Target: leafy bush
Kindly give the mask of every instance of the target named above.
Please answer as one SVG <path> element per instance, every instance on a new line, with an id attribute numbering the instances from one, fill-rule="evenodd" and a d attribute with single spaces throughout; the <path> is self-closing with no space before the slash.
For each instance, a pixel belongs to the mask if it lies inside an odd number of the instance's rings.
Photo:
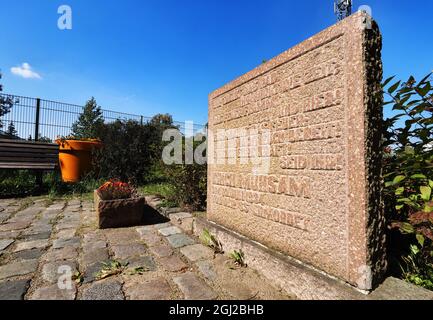
<path id="1" fill-rule="evenodd" d="M 118 120 L 101 126 L 99 136 L 104 145 L 103 149 L 95 152 L 95 167 L 98 168 L 96 174 L 97 178 L 104 178 L 109 179 L 116 178 L 123 181 L 130 181 L 137 185 L 146 182 L 150 182 L 154 179 L 150 176 L 154 173 L 159 175 L 158 179 L 162 180 L 161 173 L 161 156 L 164 145 L 162 138 L 164 130 L 173 127 L 171 116 L 167 115 L 157 115 L 148 122 L 143 124 L 139 122 L 131 120 L 126 121 Z"/>
<path id="2" fill-rule="evenodd" d="M 395 272 L 399 265 L 403 277 L 409 281 L 433 290 L 433 199 L 432 195 L 433 183 L 433 89 L 429 75 L 417 83 L 413 76 L 403 83 L 399 81 L 391 85 L 392 77 L 384 83 L 385 92 L 391 99 L 384 105 L 391 106 L 396 115 L 389 119 L 385 120 L 384 144 L 385 152 L 384 162 L 386 215 L 390 225 L 390 251 L 392 259 L 391 266 Z"/>
<path id="3" fill-rule="evenodd" d="M 174 187 L 174 193 L 169 199 L 189 211 L 198 211 L 206 209 L 207 187 L 207 164 L 197 164 L 194 160 L 194 164 L 175 164 L 166 166 L 166 170 L 168 177 L 168 182 Z M 183 143 L 183 159 L 185 159 L 185 143 Z M 198 143 L 194 143 L 194 148 L 198 147 Z"/>

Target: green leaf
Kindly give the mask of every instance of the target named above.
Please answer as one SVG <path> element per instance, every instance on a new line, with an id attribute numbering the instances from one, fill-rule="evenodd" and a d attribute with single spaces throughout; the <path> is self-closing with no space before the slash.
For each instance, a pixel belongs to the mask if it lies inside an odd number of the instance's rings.
<path id="1" fill-rule="evenodd" d="M 414 233 L 414 228 L 411 224 L 407 223 L 402 223 L 400 226 L 400 230 L 404 233 L 405 233 L 409 234 Z"/>
<path id="2" fill-rule="evenodd" d="M 418 242 L 421 246 L 422 248 L 424 245 L 425 239 L 423 235 L 419 234 L 418 235 L 417 233 L 416 238 Z"/>
<path id="3" fill-rule="evenodd" d="M 433 190 L 433 180 L 429 180 L 429 185 Z"/>
<path id="4" fill-rule="evenodd" d="M 383 82 L 382 86 L 385 87 L 396 77 L 394 76 L 391 77 L 387 79 Z"/>
<path id="5" fill-rule="evenodd" d="M 415 174 L 411 176 L 411 179 L 426 179 L 427 177 L 423 174 Z"/>
<path id="6" fill-rule="evenodd" d="M 405 189 L 404 187 L 400 187 L 396 189 L 395 194 L 396 195 L 398 196 L 403 194 L 405 190 Z"/>
<path id="7" fill-rule="evenodd" d="M 407 178 L 403 175 L 398 175 L 400 176 L 396 176 L 393 181 L 393 185 L 395 185 L 401 182 Z"/>
<path id="8" fill-rule="evenodd" d="M 421 186 L 420 189 L 421 194 L 421 198 L 425 201 L 429 201 L 431 197 L 432 189 L 430 187 L 426 186 Z"/>
<path id="9" fill-rule="evenodd" d="M 399 81 L 393 85 L 388 89 L 388 93 L 391 94 L 400 86 L 401 81 Z"/>
<path id="10" fill-rule="evenodd" d="M 397 211 L 398 209 L 398 211 L 402 209 L 404 206 L 404 204 L 399 204 L 401 205 L 396 205 L 395 207 Z"/>

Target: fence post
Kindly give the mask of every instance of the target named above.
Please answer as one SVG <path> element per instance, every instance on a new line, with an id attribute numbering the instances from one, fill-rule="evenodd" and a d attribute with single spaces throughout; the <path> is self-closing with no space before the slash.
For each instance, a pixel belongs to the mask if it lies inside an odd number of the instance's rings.
<path id="1" fill-rule="evenodd" d="M 35 125 L 35 136 L 34 140 L 37 141 L 39 140 L 39 133 L 40 115 L 40 108 L 41 100 L 42 99 L 38 98 L 36 100 L 36 108 Z"/>
<path id="2" fill-rule="evenodd" d="M 142 126 L 143 124 L 143 116 L 141 116 L 141 121 L 140 122 Z"/>

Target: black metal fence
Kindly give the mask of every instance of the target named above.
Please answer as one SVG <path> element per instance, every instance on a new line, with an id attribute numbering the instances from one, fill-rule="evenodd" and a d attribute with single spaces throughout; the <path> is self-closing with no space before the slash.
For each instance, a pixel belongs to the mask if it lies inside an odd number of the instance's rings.
<path id="1" fill-rule="evenodd" d="M 0 137 L 4 138 L 6 137 L 30 140 L 54 141 L 59 136 L 67 136 L 71 134 L 71 130 L 73 123 L 77 121 L 79 116 L 82 112 L 84 107 L 77 105 L 35 98 L 20 96 L 9 94 L 0 94 L 1 97 L 12 99 L 13 105 L 9 112 L 0 119 L 3 126 L 0 129 Z M 106 123 L 112 122 L 118 120 L 134 120 L 143 124 L 149 121 L 151 117 L 112 111 L 101 109 Z M 184 134 L 189 134 L 186 132 L 186 122 L 175 121 L 174 125 L 178 126 L 180 131 Z M 193 124 L 191 128 L 194 134 L 204 131 L 205 125 Z"/>

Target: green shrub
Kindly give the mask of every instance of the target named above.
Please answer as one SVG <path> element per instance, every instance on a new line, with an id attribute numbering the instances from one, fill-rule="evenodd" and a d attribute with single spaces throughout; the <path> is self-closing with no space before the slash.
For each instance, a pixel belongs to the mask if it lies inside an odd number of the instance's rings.
<path id="1" fill-rule="evenodd" d="M 190 211 L 200 211 L 206 209 L 207 187 L 207 164 L 197 164 L 194 160 L 194 164 L 175 164 L 166 166 L 166 170 L 168 177 L 168 182 L 174 187 L 174 192 L 172 196 L 167 199 Z M 183 159 L 185 159 L 185 143 L 183 143 Z M 194 143 L 194 150 L 198 145 L 198 143 Z"/>
<path id="2" fill-rule="evenodd" d="M 389 85 L 393 78 L 389 79 L 384 83 L 385 93 L 391 98 L 385 105 L 391 108 L 396 115 L 389 119 L 385 119 L 384 146 L 385 206 L 387 219 L 390 223 L 390 229 L 389 239 L 391 259 L 391 269 L 394 273 L 401 268 L 401 274 L 406 280 L 433 290 L 433 199 L 432 195 L 433 183 L 433 89 L 429 75 L 418 82 L 411 76 L 406 83 L 399 82 Z"/>

